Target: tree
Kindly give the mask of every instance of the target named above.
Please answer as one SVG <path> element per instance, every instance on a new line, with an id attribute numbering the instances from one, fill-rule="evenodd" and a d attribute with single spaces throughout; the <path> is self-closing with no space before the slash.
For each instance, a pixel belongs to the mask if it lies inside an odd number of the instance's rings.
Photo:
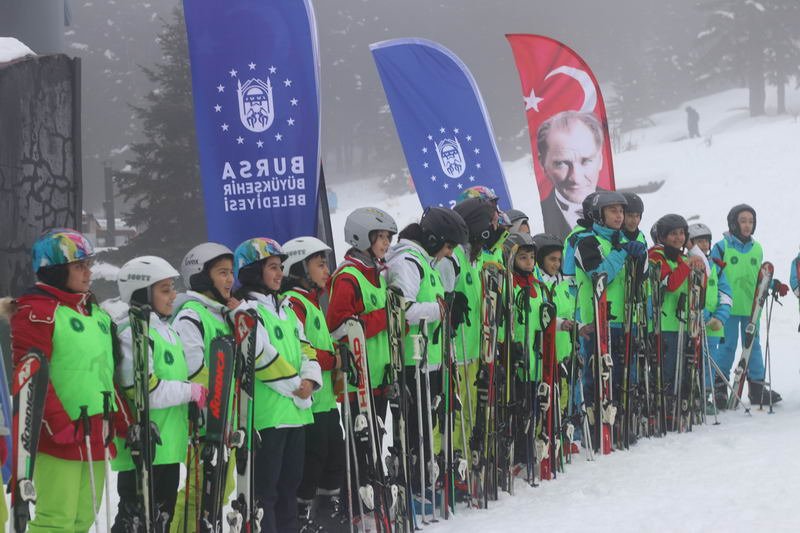
<path id="1" fill-rule="evenodd" d="M 790 74 L 797 73 L 800 66 L 800 23 L 800 7 L 796 0 L 712 0 L 703 5 L 707 15 L 707 27 L 697 35 L 702 57 L 698 64 L 701 73 L 699 79 L 717 76 L 732 78 L 745 82 L 749 90 L 749 108 L 751 116 L 763 115 L 765 111 L 766 83 L 767 79 L 779 86 L 779 112 L 785 112 L 785 98 L 784 87 Z"/>
<path id="2" fill-rule="evenodd" d="M 144 107 L 130 106 L 142 124 L 144 140 L 132 144 L 133 159 L 128 161 L 131 171 L 115 177 L 118 189 L 130 208 L 123 218 L 132 226 L 145 228 L 137 237 L 116 253 L 114 259 L 123 260 L 136 255 L 149 254 L 161 256 L 176 265 L 190 247 L 206 239 L 206 231 L 194 122 L 187 39 L 182 9 L 175 8 L 171 22 L 164 21 L 159 41 L 163 60 L 152 68 L 141 67 L 155 87 L 146 97 Z"/>

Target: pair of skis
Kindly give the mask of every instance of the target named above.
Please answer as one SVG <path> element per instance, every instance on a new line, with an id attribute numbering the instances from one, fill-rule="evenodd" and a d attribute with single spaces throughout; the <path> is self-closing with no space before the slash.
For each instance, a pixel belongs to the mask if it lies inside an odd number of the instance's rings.
<path id="1" fill-rule="evenodd" d="M 610 336 L 609 305 L 607 298 L 607 275 L 603 273 L 596 273 L 592 275 L 595 333 L 594 374 L 594 404 L 593 408 L 594 430 L 593 437 L 595 448 L 604 454 L 610 454 L 613 449 L 613 427 L 616 416 L 616 409 L 613 398 L 613 360 L 611 355 Z"/>

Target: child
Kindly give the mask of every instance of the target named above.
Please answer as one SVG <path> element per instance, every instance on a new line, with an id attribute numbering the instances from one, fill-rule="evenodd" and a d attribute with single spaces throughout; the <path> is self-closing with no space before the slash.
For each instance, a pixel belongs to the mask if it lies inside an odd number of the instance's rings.
<path id="1" fill-rule="evenodd" d="M 207 241 L 192 248 L 182 260 L 181 273 L 184 284 L 188 289 L 182 299 L 172 320 L 172 325 L 182 342 L 189 381 L 208 387 L 208 367 L 211 351 L 211 342 L 218 336 L 232 335 L 232 329 L 226 317 L 229 311 L 236 308 L 240 302 L 230 295 L 234 280 L 233 271 L 233 253 L 227 246 Z M 193 524 L 197 524 L 199 511 L 195 498 L 188 498 L 188 510 L 184 510 L 185 493 L 181 491 L 178 495 L 171 531 L 175 533 L 182 533 L 184 529 L 184 514 L 188 516 L 190 532 L 195 530 Z M 196 480 L 202 480 L 201 450 L 195 450 L 196 455 L 189 458 L 190 468 L 199 476 L 191 476 L 189 493 L 196 496 L 201 489 Z M 234 490 L 233 468 L 229 463 L 224 493 L 229 496 Z M 204 428 L 200 427 L 200 436 L 204 435 Z"/>
<path id="2" fill-rule="evenodd" d="M 642 271 L 646 270 L 647 247 L 639 241 L 628 241 L 621 233 L 624 217 L 625 197 L 613 191 L 600 191 L 592 199 L 589 212 L 592 223 L 591 231 L 579 234 L 575 247 L 576 281 L 578 292 L 579 318 L 584 326 L 595 322 L 592 275 L 596 273 L 606 273 L 606 297 L 609 304 L 609 320 L 611 332 L 609 349 L 613 359 L 613 398 L 618 398 L 624 366 L 624 359 L 622 323 L 624 315 L 624 300 L 628 257 L 642 265 Z M 593 405 L 595 395 L 593 389 L 597 364 L 589 364 L 591 370 L 585 373 L 585 394 L 587 409 Z M 596 335 L 585 343 L 586 354 L 595 354 Z M 611 435 L 604 435 L 603 450 L 609 449 Z M 596 423 L 600 415 L 594 409 L 590 416 L 591 423 Z M 593 446 L 598 449 L 601 445 L 598 439 L 593 439 Z M 603 405 L 603 409 L 610 415 L 609 405 Z"/>
<path id="3" fill-rule="evenodd" d="M 419 223 L 410 224 L 400 232 L 398 243 L 391 248 L 387 255 L 387 281 L 389 286 L 398 290 L 406 302 L 405 316 L 408 326 L 408 333 L 405 340 L 406 387 L 411 392 L 407 413 L 406 427 L 410 452 L 417 459 L 421 457 L 419 442 L 421 433 L 424 441 L 423 452 L 426 466 L 434 462 L 433 455 L 439 451 L 439 431 L 433 448 L 428 444 L 434 441 L 434 435 L 429 435 L 428 428 L 436 425 L 433 415 L 433 406 L 426 403 L 427 393 L 421 398 L 416 398 L 417 383 L 415 371 L 414 348 L 415 336 L 422 335 L 425 348 L 425 366 L 421 367 L 420 388 L 430 392 L 431 403 L 442 391 L 441 367 L 444 343 L 451 339 L 443 339 L 441 324 L 445 311 L 441 305 L 444 300 L 444 290 L 439 273 L 434 266 L 441 260 L 452 255 L 455 246 L 466 243 L 468 236 L 467 225 L 458 213 L 445 208 L 429 207 L 424 212 Z M 415 493 L 419 490 L 418 469 L 414 468 L 411 472 L 412 479 L 411 488 Z M 418 408 L 426 420 L 419 420 L 417 414 Z M 426 479 L 427 485 L 432 486 L 435 480 Z M 418 407 L 418 400 L 422 402 L 422 407 Z"/>
<path id="4" fill-rule="evenodd" d="M 37 492 L 35 519 L 29 524 L 28 531 L 89 531 L 95 519 L 94 501 L 101 502 L 104 486 L 103 391 L 114 391 L 115 349 L 116 337 L 114 324 L 108 314 L 99 307 L 90 291 L 94 249 L 84 235 L 72 229 L 57 229 L 44 234 L 33 246 L 33 269 L 39 281 L 18 300 L 11 321 L 13 355 L 15 364 L 32 349 L 39 349 L 49 361 L 50 380 L 46 397 L 33 481 Z M 112 407 L 119 436 L 123 435 L 131 421 L 119 407 L 119 398 L 113 393 Z M 90 427 L 89 442 L 91 449 L 87 450 L 80 416 L 83 405 L 87 407 Z M 89 451 L 93 460 L 92 465 L 86 461 Z"/>
<path id="5" fill-rule="evenodd" d="M 328 257 L 331 250 L 325 243 L 314 237 L 299 237 L 284 243 L 283 250 L 287 257 L 284 262 L 283 297 L 288 300 L 303 329 L 304 335 L 315 350 L 317 359 L 322 371 L 323 386 L 313 394 L 312 412 L 314 420 L 313 424 L 305 426 L 305 454 L 302 480 L 297 492 L 298 513 L 302 530 L 314 531 L 317 526 L 327 529 L 336 529 L 344 526 L 348 518 L 340 499 L 340 486 L 345 474 L 345 448 L 335 390 L 341 383 L 341 360 L 335 348 L 320 305 L 320 298 L 327 285 L 329 278 Z"/>
<path id="6" fill-rule="evenodd" d="M 724 270 L 724 263 L 718 259 L 709 259 L 708 255 L 711 250 L 712 231 L 704 224 L 696 223 L 689 226 L 689 241 L 687 245 L 690 254 L 697 255 L 698 251 L 707 262 L 707 286 L 705 298 L 704 319 L 706 327 L 706 336 L 711 357 L 719 365 L 718 346 L 724 334 L 724 324 L 729 318 L 732 301 L 730 288 Z M 719 409 L 727 408 L 728 390 L 724 380 L 717 376 L 715 380 L 716 373 L 713 368 L 708 368 L 706 372 L 706 385 L 709 389 L 713 388 L 715 406 Z"/>
<path id="7" fill-rule="evenodd" d="M 635 193 L 629 192 L 622 193 L 627 202 L 624 211 L 625 216 L 622 229 L 623 234 L 630 242 L 635 240 L 647 245 L 646 237 L 639 227 L 643 213 L 643 202 L 640 196 Z"/>
<path id="8" fill-rule="evenodd" d="M 153 308 L 149 318 L 149 364 L 150 374 L 148 378 L 150 418 L 157 426 L 161 444 L 156 446 L 151 476 L 154 489 L 154 501 L 152 505 L 158 517 L 157 528 L 168 531 L 174 512 L 179 483 L 180 465 L 185 460 L 188 444 L 188 403 L 193 400 L 200 408 L 204 408 L 207 390 L 202 384 L 188 382 L 188 372 L 181 341 L 168 322 L 176 296 L 174 281 L 180 274 L 163 259 L 155 256 L 142 256 L 127 262 L 119 271 L 117 281 L 121 300 L 128 305 L 148 305 Z M 119 497 L 118 512 L 111 532 L 130 532 L 136 518 L 141 519 L 136 473 L 130 452 L 123 441 L 117 439 L 118 454 L 111 465 L 118 473 L 117 486 Z M 117 370 L 117 382 L 132 401 L 134 394 L 134 372 L 132 332 L 127 317 L 118 324 L 122 358 Z"/>
<path id="9" fill-rule="evenodd" d="M 723 373 L 729 375 L 734 362 L 740 331 L 742 335 L 750 319 L 758 275 L 763 259 L 763 250 L 760 244 L 753 239 L 757 221 L 755 209 L 746 204 L 740 204 L 733 207 L 728 213 L 727 220 L 729 232 L 725 233 L 722 240 L 714 245 L 710 257 L 722 261 L 725 265 L 723 269 L 731 286 L 733 301 L 729 318 L 725 323 L 723 340 L 718 347 L 719 365 Z M 748 394 L 752 404 L 768 403 L 773 404 L 782 400 L 780 395 L 769 387 L 770 401 L 764 388 L 765 369 L 760 343 L 759 328 L 757 326 L 748 365 Z"/>
<path id="10" fill-rule="evenodd" d="M 675 214 L 669 214 L 660 218 L 655 224 L 657 243 L 649 252 L 651 266 L 659 270 L 664 293 L 661 314 L 661 324 L 663 355 L 663 367 L 662 372 L 665 389 L 672 402 L 678 401 L 674 394 L 677 390 L 676 376 L 677 356 L 682 341 L 684 349 L 688 350 L 688 341 L 689 335 L 687 326 L 689 309 L 688 302 L 689 278 L 692 270 L 705 271 L 705 266 L 701 258 L 694 255 L 688 256 L 683 253 L 688 234 L 688 224 L 682 216 Z M 685 371 L 681 383 L 683 387 L 691 385 L 686 377 L 689 371 Z M 670 408 L 668 403 L 667 417 L 674 415 L 674 407 Z M 682 339 L 679 335 L 682 322 L 684 334 Z M 683 307 L 678 306 L 683 298 Z M 678 428 L 677 421 L 672 427 Z"/>
<path id="11" fill-rule="evenodd" d="M 279 296 L 283 272 L 282 263 L 286 258 L 278 243 L 268 238 L 252 238 L 240 244 L 234 252 L 235 275 L 241 286 L 236 295 L 251 304 L 258 313 L 260 325 L 256 350 L 255 371 L 254 430 L 258 431 L 260 446 L 257 451 L 253 472 L 255 500 L 259 501 L 264 512 L 261 527 L 264 532 L 285 532 L 297 530 L 297 489 L 302 478 L 305 449 L 305 426 L 313 423 L 311 394 L 322 386 L 322 377 L 315 350 L 310 346 L 302 331 L 301 325 L 289 302 Z"/>
<path id="12" fill-rule="evenodd" d="M 344 226 L 345 240 L 351 247 L 346 253 L 343 261 L 332 276 L 330 282 L 329 304 L 326 315 L 326 321 L 333 338 L 340 342 L 346 341 L 345 321 L 354 317 L 361 321 L 364 329 L 365 346 L 374 412 L 379 418 L 384 419 L 387 405 L 384 389 L 386 366 L 390 362 L 386 306 L 387 285 L 381 273 L 384 268 L 384 258 L 390 246 L 392 237 L 397 231 L 396 223 L 388 213 L 376 208 L 366 207 L 357 209 L 348 215 Z M 361 478 L 355 481 L 359 487 L 366 486 L 367 457 L 360 455 L 353 460 L 358 461 L 358 471 Z M 359 412 L 356 401 L 355 388 L 351 386 L 348 390 L 348 398 L 353 416 Z M 356 492 L 353 501 L 359 497 Z"/>

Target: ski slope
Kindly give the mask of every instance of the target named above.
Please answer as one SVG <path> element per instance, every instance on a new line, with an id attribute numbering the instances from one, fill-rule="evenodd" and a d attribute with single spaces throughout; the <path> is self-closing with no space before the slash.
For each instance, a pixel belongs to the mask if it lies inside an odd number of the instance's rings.
<path id="1" fill-rule="evenodd" d="M 433 532 L 614 531 L 800 531 L 800 516 L 797 505 L 800 488 L 800 455 L 797 451 L 800 434 L 800 369 L 797 299 L 791 293 L 775 308 L 770 337 L 774 388 L 785 398 L 772 415 L 758 410 L 722 413 L 719 426 L 697 427 L 692 433 L 642 441 L 633 448 L 587 462 L 581 455 L 556 479 L 532 489 L 519 479 L 515 496 L 504 494 L 486 510 L 459 509 L 456 517 L 425 528 Z M 800 138 L 800 123 L 795 116 L 750 118 L 745 107 L 747 92 L 738 88 L 686 103 L 700 111 L 702 139 L 686 139 L 684 106 L 651 117 L 654 126 L 629 133 L 638 149 L 613 156 L 617 187 L 637 185 L 655 179 L 665 179 L 665 185 L 655 194 L 643 195 L 645 210 L 642 227 L 646 232 L 661 215 L 672 212 L 704 222 L 713 230 L 715 242 L 727 228 L 726 215 L 732 205 L 747 202 L 758 211 L 755 238 L 763 244 L 766 259 L 775 263 L 775 276 L 788 284 L 790 261 L 797 255 L 800 238 L 796 216 L 800 189 L 800 159 L 795 156 Z M 353 208 L 373 204 L 388 211 L 401 227 L 417 219 L 422 209 L 415 194 L 386 198 L 375 184 L 361 181 L 336 186 L 340 208 L 332 218 L 335 236 L 341 239 L 345 218 Z M 503 164 L 514 205 L 531 216 L 533 232 L 543 231 L 530 156 Z M 789 93 L 788 109 L 800 110 L 800 93 Z M 339 259 L 347 248 L 342 239 L 335 244 Z"/>

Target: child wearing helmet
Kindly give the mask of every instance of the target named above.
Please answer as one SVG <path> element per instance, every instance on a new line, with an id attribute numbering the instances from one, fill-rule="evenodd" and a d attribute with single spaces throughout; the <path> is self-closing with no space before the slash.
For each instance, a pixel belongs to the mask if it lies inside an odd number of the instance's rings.
<path id="1" fill-rule="evenodd" d="M 454 339 L 456 364 L 465 393 L 461 399 L 465 413 L 463 427 L 459 419 L 453 431 L 452 440 L 453 446 L 464 458 L 471 457 L 468 448 L 473 425 L 476 419 L 477 391 L 475 380 L 478 370 L 481 333 L 481 307 L 483 299 L 480 274 L 483 263 L 484 246 L 498 227 L 498 215 L 494 201 L 477 198 L 468 198 L 458 203 L 452 210 L 461 216 L 467 226 L 468 242 L 457 246 L 452 254 L 435 264 L 445 292 L 450 302 L 451 329 L 456 333 Z M 466 489 L 457 485 L 457 490 Z"/>
<path id="2" fill-rule="evenodd" d="M 314 420 L 313 424 L 305 426 L 305 455 L 302 478 L 297 493 L 298 516 L 302 529 L 313 531 L 318 527 L 334 529 L 343 525 L 342 518 L 347 516 L 340 498 L 340 486 L 345 473 L 345 446 L 341 429 L 341 421 L 336 396 L 336 388 L 343 388 L 343 375 L 340 371 L 341 362 L 326 323 L 320 300 L 330 277 L 328 257 L 332 249 L 319 239 L 311 236 L 294 238 L 284 244 L 282 248 L 287 257 L 283 264 L 284 273 L 282 295 L 288 301 L 302 326 L 304 334 L 313 348 L 322 371 L 322 387 L 314 392 L 312 410 Z"/>
<path id="3" fill-rule="evenodd" d="M 256 345 L 255 378 L 254 428 L 258 433 L 261 444 L 253 466 L 254 498 L 261 503 L 264 514 L 260 524 L 264 531 L 293 531 L 298 529 L 297 489 L 301 481 L 305 451 L 306 426 L 314 423 L 311 395 L 324 384 L 315 349 L 309 343 L 289 300 L 280 296 L 284 260 L 288 257 L 275 240 L 260 237 L 246 240 L 233 252 L 236 277 L 241 286 L 235 294 L 258 312 L 258 323 Z"/>
<path id="4" fill-rule="evenodd" d="M 719 364 L 718 348 L 724 333 L 724 324 L 729 318 L 732 301 L 731 296 L 732 292 L 724 271 L 724 263 L 718 259 L 709 258 L 712 244 L 712 232 L 705 224 L 697 223 L 689 225 L 689 241 L 686 246 L 690 248 L 690 254 L 701 254 L 707 260 L 707 279 L 705 299 L 704 318 L 707 342 L 711 356 L 715 362 Z M 728 398 L 728 389 L 724 380 L 716 374 L 714 368 L 707 368 L 705 376 L 706 385 L 709 390 L 713 390 L 713 403 L 717 409 L 726 408 Z"/>
<path id="5" fill-rule="evenodd" d="M 720 370 L 729 377 L 733 365 L 740 334 L 744 336 L 746 327 L 750 318 L 759 271 L 763 261 L 763 248 L 753 237 L 757 223 L 756 212 L 754 208 L 746 204 L 740 204 L 731 208 L 727 216 L 728 232 L 723 234 L 723 238 L 713 246 L 710 257 L 722 261 L 725 265 L 723 269 L 731 286 L 733 302 L 730 315 L 724 326 L 724 336 L 718 350 Z M 764 388 L 765 369 L 760 340 L 759 329 L 757 327 L 747 368 L 748 394 L 752 404 L 768 403 L 773 404 L 782 400 L 782 396 L 770 388 Z M 768 394 L 773 397 L 770 401 Z"/>
<path id="6" fill-rule="evenodd" d="M 410 454 L 430 462 L 432 457 L 440 451 L 441 428 L 437 427 L 434 435 L 429 435 L 428 428 L 435 426 L 432 406 L 424 403 L 426 398 L 435 398 L 442 393 L 441 368 L 444 342 L 441 323 L 447 315 L 444 300 L 445 291 L 435 264 L 452 255 L 455 247 L 467 243 L 468 231 L 466 223 L 456 211 L 440 207 L 429 207 L 423 213 L 419 223 L 412 223 L 400 232 L 397 243 L 387 253 L 387 284 L 405 299 L 405 317 L 408 327 L 404 345 L 405 385 L 412 392 L 417 390 L 417 376 L 414 357 L 415 338 L 421 336 L 425 349 L 419 375 L 420 390 L 430 390 L 430 397 L 426 393 L 422 399 L 411 393 L 407 410 L 406 428 Z M 419 409 L 425 419 L 419 421 L 417 400 L 424 402 Z M 419 449 L 421 426 L 424 445 L 423 455 Z M 419 487 L 419 482 L 412 482 L 411 487 Z M 412 469 L 412 477 L 418 470 Z"/>
<path id="7" fill-rule="evenodd" d="M 623 195 L 627 202 L 624 208 L 624 218 L 622 232 L 629 241 L 635 240 L 647 245 L 646 237 L 639 227 L 644 209 L 642 198 L 637 194 L 632 192 L 625 192 Z"/>
<path id="8" fill-rule="evenodd" d="M 181 276 L 187 291 L 179 296 L 172 322 L 172 326 L 182 342 L 189 380 L 207 387 L 209 382 L 208 366 L 211 354 L 211 343 L 216 337 L 229 335 L 233 332 L 227 318 L 228 312 L 239 305 L 239 301 L 233 297 L 231 291 L 234 283 L 233 252 L 222 244 L 207 242 L 193 247 L 184 257 L 181 264 Z M 172 531 L 181 531 L 183 527 L 183 516 L 187 515 L 190 524 L 197 523 L 199 510 L 193 497 L 188 499 L 188 510 L 184 511 L 185 497 L 182 491 L 178 494 L 172 526 Z M 233 469 L 229 462 L 225 491 L 229 495 L 234 489 Z M 190 494 L 196 494 L 202 489 L 191 478 Z M 200 436 L 205 435 L 205 427 L 200 427 Z M 197 456 L 188 458 L 197 465 Z M 195 450 L 196 454 L 202 457 L 201 451 Z"/>
<path id="9" fill-rule="evenodd" d="M 694 255 L 685 255 L 684 250 L 688 240 L 688 224 L 682 216 L 675 214 L 663 215 L 656 223 L 655 228 L 656 243 L 649 251 L 650 267 L 658 270 L 663 292 L 663 301 L 661 311 L 661 333 L 663 360 L 662 377 L 667 396 L 667 415 L 675 412 L 675 403 L 682 400 L 675 396 L 679 385 L 675 380 L 679 343 L 683 342 L 683 349 L 688 350 L 688 333 L 680 338 L 679 333 L 681 326 L 689 316 L 689 280 L 692 270 L 705 272 L 705 265 L 702 259 Z M 688 398 L 688 387 L 693 386 L 688 380 L 688 371 L 684 371 L 680 385 L 682 392 L 681 396 Z M 671 428 L 679 428 L 678 421 L 674 420 Z M 683 301 L 682 308 L 678 306 Z"/>
<path id="10" fill-rule="evenodd" d="M 627 271 L 631 262 L 641 269 L 639 279 L 643 279 L 647 266 L 647 247 L 640 242 L 627 240 L 621 231 L 624 220 L 624 211 L 627 201 L 622 194 L 612 191 L 598 191 L 591 201 L 589 212 L 592 222 L 591 231 L 580 234 L 575 247 L 576 281 L 578 292 L 578 320 L 585 325 L 594 324 L 593 275 L 600 272 L 606 274 L 606 296 L 610 305 L 609 322 L 611 332 L 609 349 L 613 359 L 613 369 L 612 382 L 615 389 L 612 393 L 614 398 L 618 398 L 622 381 L 624 365 L 623 334 L 624 300 Z M 585 374 L 584 393 L 588 409 L 594 406 L 594 384 L 596 365 L 590 365 L 592 370 Z M 594 335 L 584 343 L 585 356 L 595 353 L 596 340 Z M 604 450 L 609 443 L 610 435 L 604 435 Z M 593 418 L 597 420 L 599 412 L 593 409 Z M 593 446 L 599 449 L 601 442 L 593 442 Z M 596 422 L 590 419 L 592 425 Z"/>
<path id="11" fill-rule="evenodd" d="M 128 305 L 140 307 L 146 305 L 152 308 L 149 319 L 149 340 L 151 348 L 149 355 L 150 385 L 149 403 L 151 420 L 158 428 L 160 443 L 156 445 L 152 473 L 155 500 L 152 504 L 158 516 L 156 528 L 168 530 L 174 513 L 178 489 L 181 463 L 185 460 L 188 446 L 189 422 L 188 404 L 194 401 L 201 410 L 205 405 L 207 390 L 203 384 L 188 382 L 188 370 L 181 341 L 169 322 L 176 296 L 174 281 L 180 274 L 163 258 L 152 256 L 141 256 L 128 261 L 119 271 L 117 281 L 121 300 Z M 119 496 L 118 512 L 111 533 L 131 531 L 136 519 L 141 519 L 137 486 L 137 477 L 132 458 L 122 439 L 116 438 L 118 453 L 111 466 L 117 473 L 117 489 Z M 116 380 L 131 402 L 134 394 L 133 338 L 128 318 L 124 317 L 117 321 L 122 358 L 117 368 Z"/>
<path id="12" fill-rule="evenodd" d="M 11 319 L 13 358 L 15 365 L 32 349 L 40 350 L 49 362 L 50 382 L 46 396 L 33 481 L 37 492 L 36 515 L 29 525 L 29 531 L 89 531 L 95 518 L 93 500 L 100 501 L 104 488 L 104 442 L 102 424 L 104 391 L 112 392 L 112 406 L 117 433 L 123 435 L 131 420 L 123 409 L 113 383 L 115 364 L 115 327 L 109 315 L 99 307 L 90 291 L 94 249 L 85 236 L 74 230 L 62 228 L 44 233 L 33 246 L 33 269 L 37 278 L 37 284 L 16 300 Z M 86 449 L 84 434 L 79 422 L 83 405 L 87 407 L 91 430 L 89 437 L 91 450 Z M 90 470 L 86 464 L 87 451 L 91 451 L 94 464 Z M 93 485 L 88 478 L 92 470 L 94 474 Z M 95 487 L 95 494 L 91 495 L 91 486 Z"/>
<path id="13" fill-rule="evenodd" d="M 326 315 L 326 322 L 334 340 L 340 343 L 347 342 L 344 324 L 349 318 L 356 317 L 363 325 L 365 340 L 365 350 L 374 411 L 379 418 L 384 419 L 388 402 L 384 394 L 386 368 L 390 360 L 386 304 L 387 285 L 382 273 L 385 267 L 385 257 L 397 228 L 395 221 L 389 214 L 379 208 L 365 207 L 356 209 L 348 215 L 344 226 L 345 240 L 351 247 L 345 254 L 344 258 L 331 277 L 329 285 L 329 303 Z M 366 484 L 366 457 L 355 457 L 362 480 L 357 480 L 360 486 Z M 355 387 L 349 386 L 346 400 L 351 403 L 351 412 L 357 412 Z M 351 381 L 356 377 L 350 376 Z"/>

